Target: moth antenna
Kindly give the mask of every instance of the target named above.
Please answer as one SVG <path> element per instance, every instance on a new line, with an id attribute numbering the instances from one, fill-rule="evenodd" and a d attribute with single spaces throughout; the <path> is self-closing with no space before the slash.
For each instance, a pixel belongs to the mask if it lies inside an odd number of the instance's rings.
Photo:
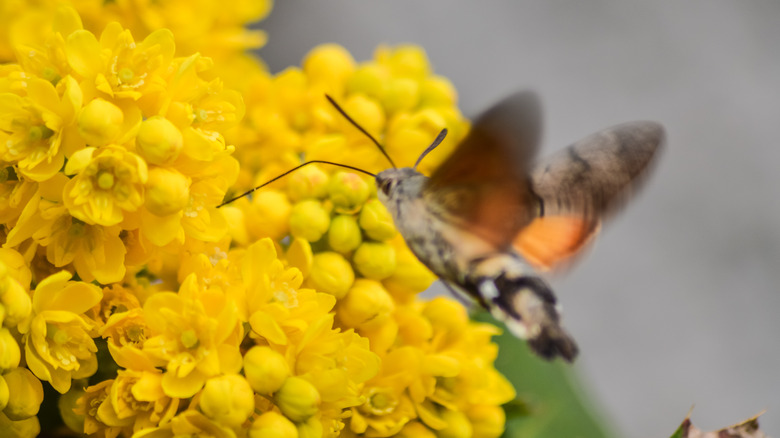
<path id="1" fill-rule="evenodd" d="M 429 145 L 423 153 L 419 157 L 414 165 L 413 169 L 417 170 L 416 169 L 425 156 L 435 149 L 444 139 L 449 131 L 445 127 L 438 135 L 431 145 Z"/>
<path id="2" fill-rule="evenodd" d="M 224 202 L 217 206 L 217 209 L 236 200 L 248 195 L 257 190 L 269 184 L 274 182 L 287 175 L 307 165 L 316 163 L 333 165 L 364 173 L 373 177 L 377 176 L 372 173 L 356 167 L 348 165 L 326 161 L 320 160 L 312 160 L 290 169 L 266 182 Z"/>
<path id="3" fill-rule="evenodd" d="M 378 147 L 381 152 L 389 161 L 393 168 L 397 168 L 392 159 L 381 144 L 369 133 L 353 119 L 342 109 L 332 97 L 327 94 L 324 95 L 328 100 L 342 116 L 366 136 Z"/>

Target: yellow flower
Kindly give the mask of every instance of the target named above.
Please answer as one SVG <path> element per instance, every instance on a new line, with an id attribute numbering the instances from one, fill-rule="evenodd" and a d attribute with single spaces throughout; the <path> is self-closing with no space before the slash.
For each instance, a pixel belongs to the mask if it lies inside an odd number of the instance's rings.
<path id="1" fill-rule="evenodd" d="M 65 55 L 65 38 L 74 31 L 82 29 L 82 22 L 76 11 L 69 7 L 60 5 L 47 11 L 31 8 L 24 8 L 9 27 L 9 37 L 16 60 L 23 66 L 25 71 L 55 84 L 62 78 L 69 74 L 71 70 Z"/>
<path id="2" fill-rule="evenodd" d="M 17 165 L 20 174 L 35 181 L 46 181 L 62 168 L 67 152 L 71 152 L 68 146 L 72 142 L 73 132 L 67 128 L 74 120 L 76 113 L 82 105 L 82 92 L 75 80 L 69 77 L 62 81 L 56 89 L 49 81 L 33 77 L 27 80 L 27 96 L 23 97 L 10 93 L 0 93 L 0 159 Z"/>
<path id="3" fill-rule="evenodd" d="M 190 409 L 182 412 L 172 418 L 170 422 L 155 428 L 150 428 L 139 431 L 133 435 L 136 438 L 170 438 L 188 436 L 201 436 L 219 438 L 236 438 L 236 433 L 229 427 L 221 424 L 207 417 L 199 411 Z"/>
<path id="4" fill-rule="evenodd" d="M 16 368 L 2 374 L 2 378 L 7 386 L 10 396 L 7 404 L 3 412 L 10 419 L 16 421 L 23 420 L 31 417 L 37 415 L 44 396 L 42 383 L 26 368 Z"/>
<path id="5" fill-rule="evenodd" d="M 125 218 L 126 214 L 135 212 L 144 202 L 144 186 L 148 177 L 147 165 L 140 157 L 119 147 L 106 147 L 101 149 L 86 148 L 79 151 L 72 156 L 65 169 L 66 174 L 75 175 L 65 186 L 63 200 L 71 215 L 86 223 L 107 226 L 120 224 Z"/>
<path id="6" fill-rule="evenodd" d="M 129 424 L 133 432 L 157 426 L 168 421 L 176 414 L 180 401 L 175 398 L 167 397 L 162 388 L 162 374 L 156 371 L 142 371 L 120 370 L 112 385 L 108 398 L 98 411 L 99 418 L 106 424 L 111 425 Z"/>
<path id="7" fill-rule="evenodd" d="M 103 419 L 106 415 L 106 407 L 110 407 L 110 394 L 114 380 L 104 380 L 97 384 L 85 388 L 84 392 L 77 401 L 76 413 L 84 417 L 83 433 L 107 436 L 117 436 L 122 430 L 122 426 L 110 426 L 105 423 Z M 109 413 L 109 418 L 115 417 Z"/>
<path id="8" fill-rule="evenodd" d="M 116 364 L 128 369 L 152 371 L 156 362 L 141 349 L 148 336 L 149 328 L 145 321 L 143 309 L 135 308 L 129 310 L 112 314 L 100 330 L 99 334 L 106 339 L 109 351 Z"/>
<path id="9" fill-rule="evenodd" d="M 118 22 L 111 22 L 104 28 L 99 41 L 91 32 L 84 30 L 76 30 L 69 35 L 66 40 L 67 59 L 75 74 L 90 81 L 95 89 L 112 97 L 138 99 L 144 94 L 162 92 L 165 88 L 165 82 L 161 76 L 171 63 L 175 50 L 175 45 L 172 33 L 166 29 L 154 31 L 140 43 L 136 44 L 129 30 L 124 30 Z"/>
<path id="10" fill-rule="evenodd" d="M 20 327 L 25 345 L 25 356 L 29 369 L 40 379 L 50 382 L 59 393 L 66 393 L 70 387 L 71 380 L 91 376 L 97 369 L 96 347 L 90 335 L 93 328 L 83 314 L 101 300 L 102 293 L 99 287 L 83 282 L 69 281 L 72 275 L 64 270 L 41 281 L 37 286 L 33 295 L 33 317 L 28 326 Z"/>
<path id="11" fill-rule="evenodd" d="M 236 364 L 240 369 L 240 359 L 237 345 L 233 344 L 235 332 L 240 329 L 236 306 L 222 291 L 203 289 L 198 284 L 196 274 L 190 274 L 181 286 L 178 294 L 163 292 L 155 294 L 148 298 L 144 305 L 144 311 L 149 330 L 148 338 L 144 343 L 143 350 L 157 361 L 157 366 L 163 366 L 167 370 L 162 379 L 162 386 L 166 395 L 178 398 L 189 398 L 200 390 L 207 379 L 222 372 L 237 371 Z"/>
<path id="12" fill-rule="evenodd" d="M 382 358 L 382 369 L 378 375 L 366 383 L 362 393 L 365 398 L 365 403 L 352 409 L 353 416 L 350 421 L 350 427 L 353 432 L 373 436 L 391 436 L 399 432 L 406 423 L 416 418 L 415 407 L 406 391 L 415 381 L 419 376 L 421 364 L 421 353 L 411 347 L 401 347 L 392 351 Z"/>

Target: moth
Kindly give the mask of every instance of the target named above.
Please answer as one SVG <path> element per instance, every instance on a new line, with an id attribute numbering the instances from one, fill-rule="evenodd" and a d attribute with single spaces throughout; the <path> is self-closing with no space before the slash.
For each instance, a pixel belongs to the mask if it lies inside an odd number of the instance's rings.
<path id="1" fill-rule="evenodd" d="M 526 340 L 534 352 L 547 359 L 558 357 L 572 362 L 578 351 L 576 343 L 561 326 L 556 297 L 539 273 L 560 266 L 582 250 L 599 231 L 601 222 L 628 200 L 662 144 L 665 134 L 661 124 L 645 121 L 629 122 L 600 131 L 540 161 L 535 162 L 541 130 L 541 111 L 538 99 L 532 92 L 521 92 L 512 95 L 494 105 L 477 118 L 467 136 L 429 178 L 415 169 L 431 147 L 422 154 L 413 168 L 389 169 L 377 174 L 378 197 L 391 213 L 398 229 L 415 255 L 444 282 L 469 295 L 501 321 L 517 336 Z"/>
<path id="2" fill-rule="evenodd" d="M 416 170 L 422 159 L 442 142 L 447 133 L 446 128 L 421 155 L 413 167 L 397 168 L 379 143 L 354 121 L 328 96 L 335 108 L 374 142 L 394 166 L 375 175 L 363 170 L 341 165 L 375 176 L 378 197 L 392 215 L 397 228 L 414 254 L 454 292 L 467 295 L 488 310 L 516 336 L 526 340 L 533 351 L 547 359 L 559 357 L 571 362 L 579 352 L 576 343 L 561 325 L 557 299 L 541 273 L 561 266 L 578 254 L 599 232 L 601 223 L 627 201 L 635 191 L 661 146 L 665 136 L 663 127 L 659 123 L 645 121 L 629 122 L 600 131 L 540 161 L 535 161 L 542 127 L 539 100 L 533 92 L 514 93 L 491 107 L 476 119 L 466 137 L 429 178 Z"/>

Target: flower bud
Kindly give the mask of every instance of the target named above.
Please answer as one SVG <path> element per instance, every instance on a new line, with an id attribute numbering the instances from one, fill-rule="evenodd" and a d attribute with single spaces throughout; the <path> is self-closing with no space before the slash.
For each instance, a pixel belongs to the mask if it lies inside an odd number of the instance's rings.
<path id="1" fill-rule="evenodd" d="M 316 47 L 306 55 L 303 61 L 303 69 L 313 83 L 321 81 L 331 84 L 335 84 L 343 82 L 355 69 L 355 62 L 351 55 L 347 50 L 340 46 L 335 44 L 324 44 Z"/>
<path id="2" fill-rule="evenodd" d="M 474 437 L 495 438 L 500 437 L 504 432 L 506 417 L 504 409 L 500 406 L 492 405 L 475 405 L 468 410 L 467 415 L 472 425 Z"/>
<path id="3" fill-rule="evenodd" d="M 397 436 L 400 438 L 435 438 L 438 436 L 434 432 L 419 421 L 411 421 L 404 426 Z"/>
<path id="4" fill-rule="evenodd" d="M 338 315 L 342 323 L 348 327 L 358 328 L 367 323 L 376 324 L 380 324 L 387 320 L 394 308 L 394 303 L 390 295 L 378 281 L 366 279 L 357 279 L 347 295 L 339 304 Z"/>
<path id="5" fill-rule="evenodd" d="M 467 417 L 462 412 L 447 409 L 441 412 L 441 418 L 446 424 L 445 428 L 438 431 L 438 437 L 443 438 L 469 438 L 473 436 L 472 426 Z"/>
<path id="6" fill-rule="evenodd" d="M 136 145 L 138 154 L 141 156 L 149 163 L 157 165 L 163 165 L 172 163 L 179 155 L 183 146 L 183 137 L 181 131 L 169 120 L 160 116 L 154 116 L 142 122 L 136 137 Z"/>
<path id="7" fill-rule="evenodd" d="M 401 303 L 407 303 L 413 300 L 419 292 L 426 290 L 435 281 L 437 277 L 424 265 L 417 258 L 405 244 L 404 242 L 397 238 L 391 242 L 396 250 L 396 268 L 391 276 L 384 280 L 383 283 L 386 288 L 393 296 L 395 300 Z"/>
<path id="8" fill-rule="evenodd" d="M 253 390 L 262 395 L 269 395 L 275 392 L 279 389 L 290 374 L 289 366 L 283 355 L 266 346 L 254 346 L 245 354 L 243 367 L 246 378 Z"/>
<path id="9" fill-rule="evenodd" d="M 174 169 L 158 167 L 153 167 L 148 173 L 145 196 L 145 206 L 149 212 L 158 216 L 166 216 L 178 212 L 188 205 L 190 198 L 190 186 L 191 180 Z"/>
<path id="10" fill-rule="evenodd" d="M 293 377 L 288 378 L 274 396 L 274 401 L 284 415 L 291 420 L 298 423 L 303 422 L 317 413 L 321 400 L 320 395 L 316 388 L 309 382 L 299 377 Z"/>
<path id="11" fill-rule="evenodd" d="M 0 330 L 0 371 L 12 369 L 19 366 L 21 355 L 20 347 L 17 341 L 6 327 L 2 327 Z"/>
<path id="12" fill-rule="evenodd" d="M 78 432 L 83 432 L 85 417 L 84 415 L 75 413 L 73 409 L 77 407 L 77 400 L 86 392 L 82 389 L 72 388 L 66 393 L 61 395 L 58 400 L 58 409 L 60 416 L 65 424 L 67 426 L 72 430 Z"/>
<path id="13" fill-rule="evenodd" d="M 290 199 L 296 201 L 311 198 L 321 198 L 327 195 L 327 190 L 329 178 L 325 172 L 315 165 L 309 165 L 298 170 L 289 176 L 287 189 Z"/>
<path id="14" fill-rule="evenodd" d="M 32 417 L 17 421 L 11 419 L 3 413 L 0 413 L 0 431 L 2 431 L 4 436 L 16 438 L 34 438 L 40 436 L 41 429 L 39 420 L 37 416 Z"/>
<path id="15" fill-rule="evenodd" d="M 351 77 L 347 80 L 347 91 L 352 94 L 362 94 L 377 99 L 381 99 L 384 95 L 386 91 L 388 81 L 390 76 L 388 71 L 381 66 L 374 64 L 365 64 L 357 68 Z"/>
<path id="16" fill-rule="evenodd" d="M 361 126 L 370 133 L 379 133 L 384 129 L 385 123 L 385 116 L 383 108 L 374 100 L 358 94 L 350 97 L 344 104 L 345 111 Z"/>
<path id="17" fill-rule="evenodd" d="M 8 404 L 10 393 L 8 385 L 4 379 L 0 378 L 0 411 L 2 411 Z"/>
<path id="18" fill-rule="evenodd" d="M 380 280 L 390 277 L 396 268 L 396 256 L 395 249 L 389 244 L 382 242 L 365 242 L 357 248 L 353 257 L 353 261 L 358 271 L 364 276 L 371 279 Z"/>
<path id="19" fill-rule="evenodd" d="M 200 408 L 205 415 L 219 423 L 234 427 L 240 426 L 252 413 L 255 407 L 253 391 L 246 379 L 236 374 L 229 374 L 211 378 L 207 380 L 201 393 Z"/>
<path id="20" fill-rule="evenodd" d="M 301 423 L 297 425 L 298 437 L 301 438 L 319 438 L 325 436 L 323 432 L 323 428 L 322 421 L 315 417 L 311 417 L 305 422 Z"/>
<path id="21" fill-rule="evenodd" d="M 0 302 L 2 305 L 4 314 L 0 319 L 3 325 L 7 327 L 14 327 L 24 320 L 31 314 L 32 304 L 30 296 L 26 290 L 22 287 L 18 281 L 10 276 L 6 276 L 4 279 L 0 275 Z M 0 266 L 4 265 L 0 262 Z"/>
<path id="22" fill-rule="evenodd" d="M 121 109 L 112 103 L 100 98 L 96 98 L 91 101 L 83 108 L 78 117 L 78 132 L 90 146 L 98 147 L 107 145 L 113 141 L 119 136 L 124 120 L 124 115 Z"/>
<path id="23" fill-rule="evenodd" d="M 15 368 L 5 373 L 2 377 L 8 386 L 10 396 L 9 401 L 3 412 L 10 419 L 16 421 L 22 420 L 37 415 L 41 404 L 43 400 L 43 387 L 40 381 L 26 368 Z"/>
<path id="24" fill-rule="evenodd" d="M 329 293 L 339 299 L 345 295 L 354 282 L 354 273 L 350 264 L 344 257 L 337 253 L 326 251 L 314 255 L 312 266 L 308 281 L 313 288 L 321 292 Z"/>
<path id="25" fill-rule="evenodd" d="M 350 215 L 337 215 L 331 222 L 328 232 L 328 243 L 331 248 L 340 253 L 347 253 L 352 251 L 358 247 L 362 241 L 362 237 L 360 228 L 354 217 Z"/>
<path id="26" fill-rule="evenodd" d="M 399 78 L 391 81 L 388 87 L 388 91 L 382 102 L 388 114 L 392 114 L 401 111 L 407 111 L 411 110 L 417 106 L 420 98 L 419 85 L 416 80 L 405 78 Z"/>
<path id="27" fill-rule="evenodd" d="M 453 331 L 462 330 L 468 322 L 468 315 L 466 310 L 462 304 L 454 300 L 443 297 L 438 297 L 426 303 L 422 311 L 422 315 L 431 322 L 432 326 L 439 327 L 444 330 Z"/>
<path id="28" fill-rule="evenodd" d="M 396 235 L 397 231 L 394 225 L 393 219 L 391 215 L 384 205 L 377 199 L 371 199 L 364 204 L 359 217 L 359 222 L 360 226 L 371 239 L 382 241 L 390 239 Z"/>
<path id="29" fill-rule="evenodd" d="M 282 415 L 274 411 L 268 411 L 259 416 L 252 424 L 249 430 L 249 438 L 298 438 L 298 432 L 294 423 Z"/>
<path id="30" fill-rule="evenodd" d="M 338 207 L 345 209 L 351 209 L 359 205 L 364 203 L 370 194 L 370 187 L 361 177 L 354 173 L 348 172 L 338 172 L 331 177 L 328 189 L 329 195 L 332 202 Z"/>
<path id="31" fill-rule="evenodd" d="M 439 76 L 433 76 L 422 81 L 420 92 L 421 106 L 426 106 L 430 107 L 439 106 L 443 106 L 447 107 L 455 105 L 457 99 L 457 95 L 454 86 L 447 78 Z"/>
<path id="32" fill-rule="evenodd" d="M 420 47 L 412 45 L 405 45 L 393 48 L 384 53 L 380 52 L 378 58 L 385 64 L 389 66 L 394 76 L 422 79 L 430 74 L 430 67 L 426 53 Z"/>
<path id="33" fill-rule="evenodd" d="M 271 239 L 278 240 L 289 232 L 289 219 L 292 208 L 286 195 L 279 191 L 270 189 L 255 194 L 252 199 L 252 207 L 250 213 L 251 219 L 246 222 L 250 232 L 255 238 L 270 237 Z"/>
<path id="34" fill-rule="evenodd" d="M 330 226 L 330 215 L 318 200 L 304 200 L 295 204 L 292 208 L 290 215 L 290 230 L 293 236 L 304 239 L 310 242 L 315 242 L 321 239 Z"/>

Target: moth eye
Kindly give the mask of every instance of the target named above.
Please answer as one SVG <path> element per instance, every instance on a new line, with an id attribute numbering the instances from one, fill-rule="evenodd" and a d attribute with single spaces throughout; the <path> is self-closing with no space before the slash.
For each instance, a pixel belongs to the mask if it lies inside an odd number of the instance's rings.
<path id="1" fill-rule="evenodd" d="M 392 189 L 394 185 L 394 181 L 390 179 L 389 179 L 382 181 L 380 184 L 380 188 L 385 195 L 389 195 L 389 194 Z"/>

